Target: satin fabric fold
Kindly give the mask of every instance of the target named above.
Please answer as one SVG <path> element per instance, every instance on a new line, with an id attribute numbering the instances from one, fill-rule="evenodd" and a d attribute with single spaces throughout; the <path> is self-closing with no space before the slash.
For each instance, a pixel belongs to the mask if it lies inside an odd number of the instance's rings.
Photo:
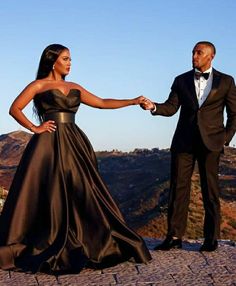
<path id="1" fill-rule="evenodd" d="M 98 268 L 106 267 L 130 259 L 140 263 L 149 261 L 151 256 L 142 238 L 135 232 L 127 226 L 118 207 L 111 196 L 98 171 L 96 157 L 88 138 L 76 124 L 71 123 L 57 123 L 57 132 L 37 134 L 33 135 L 23 154 L 14 178 L 0 218 L 0 268 L 5 269 L 17 269 L 34 272 L 48 269 L 52 271 L 69 270 L 78 271 L 87 265 Z M 59 112 L 76 112 L 80 103 L 80 94 L 78 90 L 71 90 L 67 97 L 56 90 L 50 90 L 38 95 L 38 108 L 41 108 L 42 113 Z"/>

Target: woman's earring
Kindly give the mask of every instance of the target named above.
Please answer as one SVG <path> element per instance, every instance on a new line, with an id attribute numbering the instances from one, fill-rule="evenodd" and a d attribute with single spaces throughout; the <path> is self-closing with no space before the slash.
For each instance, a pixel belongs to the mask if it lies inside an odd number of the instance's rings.
<path id="1" fill-rule="evenodd" d="M 55 69 L 54 64 L 52 68 L 54 70 Z"/>

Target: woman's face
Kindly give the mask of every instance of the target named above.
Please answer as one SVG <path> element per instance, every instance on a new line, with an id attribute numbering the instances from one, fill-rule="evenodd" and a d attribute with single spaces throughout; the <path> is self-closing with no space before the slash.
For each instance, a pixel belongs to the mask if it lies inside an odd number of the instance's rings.
<path id="1" fill-rule="evenodd" d="M 68 75 L 70 71 L 71 63 L 70 51 L 66 49 L 61 52 L 53 66 L 54 68 L 54 72 L 55 72 L 63 76 L 64 76 Z"/>

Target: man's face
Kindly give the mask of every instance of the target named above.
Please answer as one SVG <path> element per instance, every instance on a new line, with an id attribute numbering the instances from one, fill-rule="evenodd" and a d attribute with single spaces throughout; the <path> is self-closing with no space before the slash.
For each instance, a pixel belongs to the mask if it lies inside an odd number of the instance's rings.
<path id="1" fill-rule="evenodd" d="M 193 68 L 196 68 L 202 72 L 203 72 L 211 67 L 211 63 L 214 57 L 214 52 L 212 48 L 211 47 L 204 44 L 199 44 L 195 46 L 192 53 L 192 64 Z"/>

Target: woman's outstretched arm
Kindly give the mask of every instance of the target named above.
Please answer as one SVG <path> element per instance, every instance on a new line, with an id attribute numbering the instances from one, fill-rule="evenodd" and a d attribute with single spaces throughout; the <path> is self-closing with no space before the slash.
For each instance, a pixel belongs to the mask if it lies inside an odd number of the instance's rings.
<path id="1" fill-rule="evenodd" d="M 81 92 L 81 102 L 87 105 L 95 108 L 106 109 L 115 109 L 124 107 L 132 105 L 139 105 L 143 103 L 144 103 L 145 97 L 141 96 L 131 99 L 112 99 L 110 98 L 104 99 L 97 96 L 96 96 L 82 87 L 80 86 L 78 86 L 78 87 Z"/>

